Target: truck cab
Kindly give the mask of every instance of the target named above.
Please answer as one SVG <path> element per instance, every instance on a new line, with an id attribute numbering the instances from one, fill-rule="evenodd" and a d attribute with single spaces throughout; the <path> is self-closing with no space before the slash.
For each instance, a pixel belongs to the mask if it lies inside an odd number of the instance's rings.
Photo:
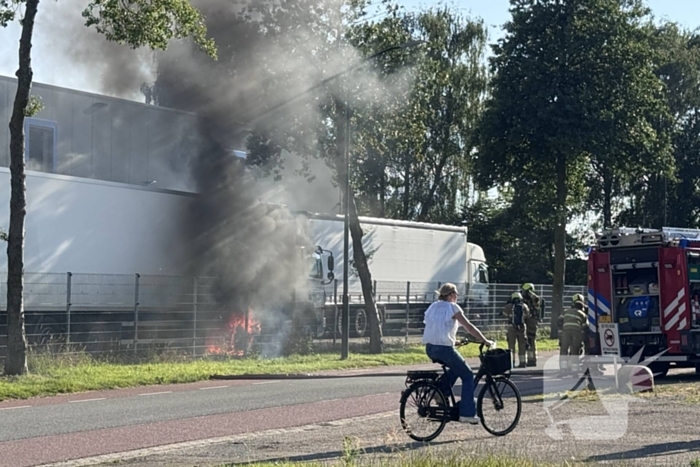
<path id="1" fill-rule="evenodd" d="M 467 298 L 471 305 L 477 307 L 488 307 L 489 303 L 489 272 L 483 248 L 478 245 L 471 243 L 467 243 L 467 268 L 468 272 L 467 291 Z"/>
<path id="2" fill-rule="evenodd" d="M 296 291 L 294 303 L 294 317 L 313 337 L 321 337 L 325 332 L 327 326 L 324 307 L 328 298 L 325 287 L 335 279 L 334 268 L 335 259 L 332 252 L 324 249 L 320 246 L 316 246 L 312 251 L 302 247 L 300 251 L 303 260 L 307 266 L 308 279 L 305 283 L 304 290 Z"/>

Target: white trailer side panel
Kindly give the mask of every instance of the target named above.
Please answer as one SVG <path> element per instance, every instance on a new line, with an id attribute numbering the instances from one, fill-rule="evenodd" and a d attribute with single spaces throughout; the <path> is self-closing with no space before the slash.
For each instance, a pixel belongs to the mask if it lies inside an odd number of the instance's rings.
<path id="1" fill-rule="evenodd" d="M 147 189 L 121 184 L 27 171 L 26 185 L 27 204 L 25 250 L 25 272 L 30 273 L 59 273 L 173 275 L 181 274 L 187 245 L 182 234 L 184 212 L 193 200 L 192 195 Z M 8 169 L 0 168 L 0 225 L 6 232 L 9 226 L 10 174 Z M 3 253 L 0 257 L 0 271 L 7 272 L 7 256 Z"/>
<path id="2" fill-rule="evenodd" d="M 423 283 L 428 282 L 447 282 L 463 283 L 468 280 L 467 267 L 466 231 L 462 229 L 443 230 L 438 228 L 414 227 L 408 225 L 392 225 L 388 223 L 376 223 L 366 222 L 361 224 L 364 232 L 363 243 L 366 254 L 370 257 L 369 264 L 373 280 L 382 281 Z M 343 261 L 343 238 L 344 234 L 342 216 L 336 219 L 309 219 L 310 231 L 314 243 L 332 251 L 336 259 L 335 273 L 338 279 L 342 281 Z M 350 247 L 350 256 L 352 259 L 352 241 Z M 351 276 L 351 283 L 356 280 Z"/>

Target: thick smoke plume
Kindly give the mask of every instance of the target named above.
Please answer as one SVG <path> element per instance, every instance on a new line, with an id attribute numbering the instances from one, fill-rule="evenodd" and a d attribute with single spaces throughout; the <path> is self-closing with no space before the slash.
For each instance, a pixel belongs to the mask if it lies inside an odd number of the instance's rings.
<path id="1" fill-rule="evenodd" d="M 208 143 L 195 160 L 193 170 L 201 196 L 188 223 L 197 242 L 194 259 L 198 270 L 223 278 L 218 297 L 226 304 L 240 309 L 248 303 L 269 313 L 289 302 L 294 291 L 304 291 L 306 268 L 299 247 L 314 248 L 291 214 L 283 208 L 270 209 L 260 199 L 280 200 L 280 193 L 263 192 L 263 185 L 250 180 L 230 150 L 245 148 L 245 138 L 259 115 L 268 109 L 295 96 L 358 59 L 360 55 L 351 48 L 339 46 L 330 56 L 324 57 L 328 47 L 327 37 L 305 21 L 303 10 L 298 4 L 283 13 L 272 13 L 264 22 L 276 24 L 276 29 L 262 30 L 260 19 L 275 9 L 264 9 L 265 2 L 238 2 L 201 0 L 193 2 L 205 15 L 209 34 L 216 42 L 219 49 L 219 61 L 214 62 L 192 45 L 183 43 L 175 45 L 158 57 L 158 78 L 154 87 L 157 104 L 191 111 L 203 116 L 202 134 Z M 286 185 L 294 199 L 283 200 L 285 204 L 305 209 L 320 207 L 333 212 L 338 200 L 338 192 L 329 181 L 331 173 L 322 161 L 312 163 L 316 179 L 310 183 L 296 179 Z M 313 148 L 320 120 L 319 115 L 307 97 L 279 109 L 266 117 L 263 125 L 278 126 L 294 119 L 303 130 L 293 136 Z M 302 1 L 307 7 L 313 3 L 329 12 L 340 11 L 341 0 L 330 0 L 325 3 Z M 360 85 L 372 78 L 367 75 L 353 77 Z M 284 85 L 272 79 L 285 75 Z M 315 203 L 298 203 L 303 197 Z M 244 7 L 251 8 L 243 15 Z"/>
<path id="2" fill-rule="evenodd" d="M 328 96 L 332 94 L 356 106 L 371 93 L 375 102 L 381 98 L 374 74 L 370 72 L 359 73 L 328 83 L 318 90 L 261 118 L 261 114 L 360 60 L 361 54 L 340 40 L 340 11 L 348 6 L 345 0 L 192 0 L 205 16 L 209 35 L 217 43 L 219 60 L 214 62 L 189 41 L 174 42 L 166 52 L 157 54 L 157 77 L 147 92 L 155 104 L 196 113 L 202 117 L 201 127 L 187 129 L 203 142 L 193 156 L 191 169 L 200 195 L 184 226 L 191 239 L 192 273 L 218 277 L 217 298 L 220 305 L 230 311 L 243 311 L 248 307 L 270 314 L 289 304 L 294 292 L 305 293 L 307 264 L 301 252 L 314 247 L 301 225 L 286 208 L 269 206 L 263 200 L 281 201 L 298 209 L 335 211 L 339 191 L 331 183 L 332 150 L 317 137 L 329 125 L 321 119 L 320 107 L 329 104 Z M 124 96 L 150 79 L 149 54 L 108 43 L 91 30 L 69 26 L 76 21 L 66 19 L 65 26 L 55 26 L 70 41 L 69 57 L 79 63 L 96 64 L 104 92 Z M 264 134 L 273 128 L 278 130 L 293 121 L 295 129 L 286 140 L 275 143 L 294 149 L 305 148 L 319 159 L 312 159 L 310 168 L 315 180 L 309 183 L 302 179 L 282 180 L 283 190 L 267 191 L 280 186 L 278 182 L 261 184 L 252 179 L 232 150 L 244 150 L 246 136 L 252 129 Z M 77 6 L 65 9 L 78 16 L 81 9 L 80 0 L 61 0 Z M 325 25 L 309 20 L 323 16 Z"/>
<path id="3" fill-rule="evenodd" d="M 254 310 L 277 309 L 290 301 L 292 290 L 305 291 L 304 273 L 309 267 L 303 252 L 312 250 L 313 246 L 309 241 L 303 225 L 297 222 L 290 212 L 282 207 L 260 202 L 261 190 L 254 180 L 245 173 L 243 162 L 231 156 L 210 138 L 202 148 L 195 169 L 195 178 L 207 181 L 200 186 L 200 197 L 194 206 L 189 219 L 189 232 L 194 239 L 192 255 L 196 260 L 196 271 L 199 275 L 220 277 L 216 290 L 219 301 L 231 307 L 230 311 L 241 311 L 251 306 Z"/>
<path id="4" fill-rule="evenodd" d="M 154 53 L 145 48 L 137 50 L 109 41 L 94 29 L 85 27 L 85 19 L 80 15 L 88 3 L 84 0 L 62 0 L 55 2 L 44 2 L 40 4 L 35 37 L 35 44 L 40 48 L 51 52 L 50 60 L 55 61 L 54 67 L 65 74 L 86 75 L 98 82 L 102 93 L 116 97 L 134 99 L 141 97 L 140 87 L 143 83 L 152 81 L 155 76 L 155 68 Z"/>

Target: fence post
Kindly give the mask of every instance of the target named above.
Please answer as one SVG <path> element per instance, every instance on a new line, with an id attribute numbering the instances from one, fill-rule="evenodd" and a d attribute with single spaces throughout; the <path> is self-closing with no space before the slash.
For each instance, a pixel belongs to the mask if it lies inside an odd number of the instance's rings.
<path id="1" fill-rule="evenodd" d="M 543 301 L 544 299 L 544 287 L 541 283 L 539 286 L 539 296 Z M 542 310 L 537 310 L 537 313 L 542 313 L 542 317 L 541 322 L 544 322 L 545 320 L 546 306 L 544 306 Z M 565 284 L 564 287 L 563 293 L 565 296 L 565 286 L 566 288 Z M 537 290 L 537 285 L 535 287 Z"/>
<path id="2" fill-rule="evenodd" d="M 197 323 L 198 301 L 198 281 L 196 276 L 194 276 L 193 285 L 193 357 L 196 357 L 197 337 Z"/>
<path id="3" fill-rule="evenodd" d="M 334 310 L 333 333 L 333 346 L 335 346 L 336 342 L 337 331 L 338 321 L 338 304 L 337 297 L 338 281 L 336 278 L 334 281 Z"/>
<path id="4" fill-rule="evenodd" d="M 405 340 L 406 344 L 408 344 L 409 334 L 409 325 L 410 303 L 410 281 L 407 281 L 406 298 L 406 331 Z"/>
<path id="5" fill-rule="evenodd" d="M 134 313 L 134 353 L 138 352 L 137 351 L 138 341 L 138 328 L 139 306 L 139 282 L 140 274 L 136 273 L 135 276 L 135 290 Z"/>
<path id="6" fill-rule="evenodd" d="M 67 271 L 66 306 L 67 333 L 67 344 L 70 344 L 71 340 L 71 293 L 72 273 Z"/>
<path id="7" fill-rule="evenodd" d="M 244 315 L 244 331 L 245 339 L 244 344 L 243 355 L 245 358 L 248 354 L 248 350 L 249 334 L 248 330 L 249 328 L 249 320 L 250 308 L 251 307 L 247 306 L 246 307 Z M 235 329 L 234 331 L 234 340 L 235 338 Z"/>

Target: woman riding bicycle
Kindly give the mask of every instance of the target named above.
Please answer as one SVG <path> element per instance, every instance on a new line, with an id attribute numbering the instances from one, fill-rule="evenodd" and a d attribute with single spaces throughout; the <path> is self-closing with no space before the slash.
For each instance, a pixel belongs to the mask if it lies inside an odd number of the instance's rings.
<path id="1" fill-rule="evenodd" d="M 476 416 L 476 409 L 474 399 L 474 374 L 464 358 L 455 350 L 456 334 L 460 324 L 472 335 L 489 347 L 495 346 L 495 342 L 487 340 L 483 335 L 465 316 L 462 309 L 456 302 L 458 295 L 456 286 L 451 283 L 445 283 L 437 292 L 439 296 L 438 301 L 432 303 L 425 313 L 424 322 L 425 326 L 422 343 L 426 345 L 426 353 L 431 359 L 442 362 L 448 369 L 448 380 L 451 388 L 459 377 L 462 382 L 462 391 L 460 405 L 460 416 L 459 421 L 463 423 L 478 424 L 480 420 Z"/>

